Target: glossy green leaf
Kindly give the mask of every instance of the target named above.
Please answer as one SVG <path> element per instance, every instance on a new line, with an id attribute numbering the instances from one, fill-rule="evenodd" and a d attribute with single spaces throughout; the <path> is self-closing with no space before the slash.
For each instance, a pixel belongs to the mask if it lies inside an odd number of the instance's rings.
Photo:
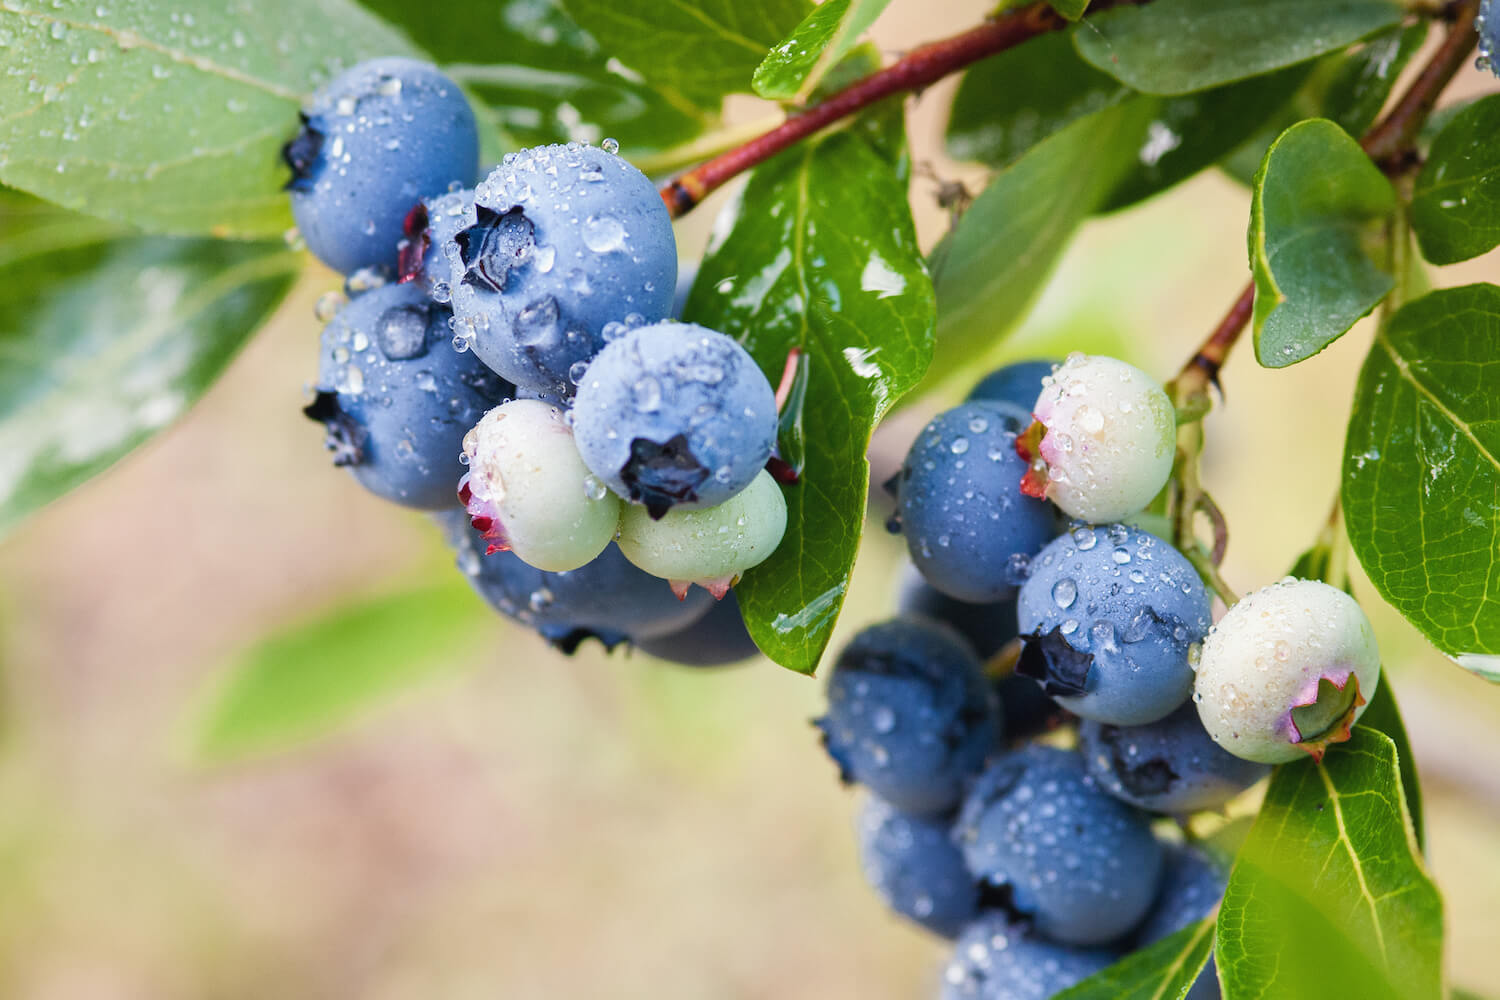
<path id="1" fill-rule="evenodd" d="M 75 215 L 10 191 L 0 196 L 0 533 L 29 513 L 101 471 L 175 419 L 201 395 L 289 290 L 301 261 L 280 242 L 245 243 L 132 236 L 115 225 Z"/>
<path id="2" fill-rule="evenodd" d="M 1091 0 L 1049 0 L 1051 7 L 1068 20 L 1077 20 L 1083 16 Z"/>
<path id="3" fill-rule="evenodd" d="M 1425 846 L 1425 830 L 1420 783 L 1414 755 L 1404 723 L 1396 703 L 1389 675 L 1383 677 L 1360 719 L 1360 725 L 1380 732 L 1391 740 L 1396 751 L 1402 786 L 1415 837 L 1419 850 Z"/>
<path id="4" fill-rule="evenodd" d="M 1442 996 L 1443 903 L 1421 860 L 1409 826 L 1394 744 L 1385 735 L 1359 725 L 1349 742 L 1332 747 L 1321 764 L 1308 760 L 1280 766 L 1274 773 L 1258 817 L 1231 874 L 1217 923 L 1216 956 L 1225 997 L 1358 997 L 1362 1000 L 1439 1000 Z"/>
<path id="5" fill-rule="evenodd" d="M 1082 982 L 1056 995 L 1054 1000 L 1182 1000 L 1205 966 L 1213 950 L 1215 921 L 1209 918 L 1192 924 L 1145 948 L 1131 953 L 1122 960 Z"/>
<path id="6" fill-rule="evenodd" d="M 785 489 L 789 512 L 787 533 L 774 556 L 746 574 L 735 590 L 752 636 L 766 654 L 786 667 L 809 674 L 816 668 L 844 599 L 865 518 L 869 471 L 864 455 L 875 423 L 921 378 L 930 358 L 934 318 L 934 294 L 917 245 L 903 183 L 896 168 L 858 134 L 846 131 L 812 139 L 758 168 L 720 226 L 721 235 L 705 257 L 685 310 L 686 317 L 739 338 L 773 380 L 779 377 L 791 347 L 803 348 L 809 364 L 804 416 L 806 465 L 801 482 Z"/>
<path id="7" fill-rule="evenodd" d="M 1078 225 L 1099 207 L 1134 162 L 1153 109 L 1139 101 L 1107 109 L 1073 124 L 1043 142 L 993 178 L 934 254 L 933 275 L 938 297 L 938 342 L 931 373 L 937 378 L 956 369 L 978 349 L 989 346 L 1022 320 Z"/>
<path id="8" fill-rule="evenodd" d="M 787 39 L 772 50 L 756 70 L 753 79 L 754 91 L 764 98 L 799 103 L 805 102 L 824 75 L 854 46 L 860 36 L 871 26 L 891 0 L 825 0 L 810 13 Z"/>
<path id="9" fill-rule="evenodd" d="M 125 221 L 154 233 L 252 237 L 279 236 L 292 222 L 282 185 L 289 175 L 279 156 L 280 146 L 296 132 L 297 112 L 305 96 L 337 69 L 373 56 L 414 54 L 410 42 L 349 0 L 259 0 L 252 4 L 227 4 L 219 0 L 167 3 L 96 3 L 92 0 L 9 0 L 0 7 L 0 34 L 9 82 L 0 89 L 0 181 L 88 214 Z"/>
<path id="10" fill-rule="evenodd" d="M 674 94 L 663 94 L 622 69 L 597 42 L 565 14 L 557 0 L 513 0 L 481 6 L 466 0 L 358 0 L 364 6 L 400 28 L 486 107 L 500 126 L 522 146 L 571 140 L 597 143 L 607 136 L 620 141 L 625 156 L 664 149 L 694 137 L 713 117 Z"/>
<path id="11" fill-rule="evenodd" d="M 1416 182 L 1411 209 L 1411 223 L 1425 258 L 1435 264 L 1449 264 L 1475 257 L 1500 245 L 1500 95 L 1491 95 L 1464 108 L 1437 136 Z"/>
<path id="12" fill-rule="evenodd" d="M 1349 537 L 1355 553 L 1378 592 L 1438 647 L 1466 667 L 1493 680 L 1500 671 L 1500 391 L 1500 286 L 1480 284 L 1433 292 L 1404 306 L 1378 334 L 1359 375 L 1345 446 L 1342 497 Z"/>
<path id="13" fill-rule="evenodd" d="M 1120 6 L 1089 18 L 1089 29 L 1074 36 L 1078 49 L 1088 62 L 1140 92 L 1173 95 L 1208 89 L 1289 66 L 1335 51 L 1400 22 L 1405 10 L 1394 0 L 1156 0 L 1146 6 Z"/>
<path id="14" fill-rule="evenodd" d="M 1069 31 L 1045 34 L 976 64 L 964 74 L 950 112 L 946 136 L 948 151 L 957 160 L 976 160 L 998 168 L 1009 165 L 1034 146 L 1074 121 L 1131 97 L 1131 90 L 1084 62 L 1074 49 Z"/>
<path id="15" fill-rule="evenodd" d="M 193 752 L 202 760 L 218 763 L 285 750 L 327 734 L 370 711 L 392 695 L 433 678 L 460 670 L 474 661 L 475 647 L 493 618 L 459 575 L 443 582 L 338 607 L 323 616 L 269 636 L 239 655 L 224 673 L 222 685 L 195 728 Z"/>
<path id="16" fill-rule="evenodd" d="M 1392 278 L 1373 263 L 1364 247 L 1382 232 L 1385 218 L 1396 208 L 1392 186 L 1353 140 L 1335 123 L 1316 118 L 1291 127 L 1270 148 L 1255 179 L 1249 240 L 1251 266 L 1256 286 L 1253 326 L 1257 359 L 1266 367 L 1284 367 L 1317 354 L 1375 307 L 1393 285 Z"/>
<path id="17" fill-rule="evenodd" d="M 799 25 L 812 9 L 807 0 L 640 0 L 562 0 L 564 8 L 613 58 L 662 91 L 679 95 L 685 102 L 714 111 L 726 94 L 750 91 L 754 73 L 773 47 L 777 46 Z"/>

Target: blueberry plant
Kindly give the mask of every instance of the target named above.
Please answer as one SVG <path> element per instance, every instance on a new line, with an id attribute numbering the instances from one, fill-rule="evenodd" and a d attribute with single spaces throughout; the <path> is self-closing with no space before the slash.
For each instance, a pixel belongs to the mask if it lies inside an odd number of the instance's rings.
<path id="1" fill-rule="evenodd" d="M 87 480 L 175 419 L 211 384 L 314 257 L 344 279 L 319 305 L 322 338 L 305 412 L 358 487 L 436 519 L 468 583 L 493 607 L 568 653 L 590 639 L 697 666 L 765 657 L 804 675 L 831 659 L 821 739 L 844 781 L 866 786 L 858 846 L 873 888 L 902 916 L 957 943 L 938 991 L 946 998 L 1445 996 L 1442 901 L 1426 872 L 1417 774 L 1369 620 L 1348 587 L 1351 551 L 1379 594 L 1460 668 L 1500 683 L 1500 285 L 1431 289 L 1428 268 L 1471 259 L 1500 245 L 1500 93 L 1444 99 L 1458 71 L 1500 58 L 1500 3 L 1487 0 L 1073 0 L 1006 3 L 961 33 L 884 56 L 860 38 L 892 0 L 610 0 L 145 2 L 0 2 L 0 210 L 5 221 L 0 312 L 0 529 Z M 986 351 L 1018 323 L 1077 228 L 1211 168 L 1246 185 L 1247 287 L 1174 374 L 1084 352 L 1002 367 L 921 430 L 894 479 L 872 491 L 865 451 L 881 418 Z M 1240 598 L 1220 572 L 1230 528 L 1197 472 L 1224 359 L 1243 337 L 1267 369 L 1304 362 L 1373 313 L 1375 330 L 1350 409 L 1340 488 L 1326 526 L 1282 581 L 1262 581 Z M 946 151 L 991 168 L 982 191 L 940 185 L 952 224 L 934 247 L 919 247 L 908 198 L 925 155 L 904 133 L 903 100 L 955 74 Z M 873 496 L 911 556 L 896 615 L 826 656 Z M 681 261 L 672 223 L 734 181 L 703 259 Z M 720 123 L 726 96 L 757 94 L 778 117 L 761 130 Z M 398 656 L 413 615 L 365 614 Z M 451 590 L 417 601 L 445 629 Z"/>

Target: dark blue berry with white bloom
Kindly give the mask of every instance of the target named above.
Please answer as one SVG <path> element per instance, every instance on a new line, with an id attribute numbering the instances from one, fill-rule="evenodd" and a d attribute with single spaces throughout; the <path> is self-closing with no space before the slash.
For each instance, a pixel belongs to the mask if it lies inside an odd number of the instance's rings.
<path id="1" fill-rule="evenodd" d="M 465 434 L 486 411 L 509 398 L 514 388 L 475 359 L 452 350 L 448 309 L 432 303 L 413 285 L 383 285 L 355 297 L 328 323 L 322 334 L 320 367 L 315 399 L 303 412 L 324 424 L 335 464 L 348 467 L 361 484 L 379 496 L 410 507 L 439 510 L 455 505 L 457 481 L 465 472 L 459 460 Z"/>
<path id="2" fill-rule="evenodd" d="M 930 585 L 953 598 L 976 603 L 993 602 L 1013 595 L 1028 559 L 1056 533 L 1056 520 L 1052 506 L 1022 494 L 1020 484 L 1028 466 L 1015 449 L 1016 434 L 1024 428 L 1012 407 L 984 402 L 968 402 L 937 416 L 921 433 L 908 453 L 897 480 L 898 518 L 911 558 Z"/>
<path id="3" fill-rule="evenodd" d="M 669 214 L 648 177 L 611 151 L 577 143 L 537 147 L 509 155 L 475 190 L 473 210 L 464 212 L 464 223 L 440 249 L 451 268 L 450 289 L 459 330 L 484 362 L 520 386 L 568 397 L 585 364 L 605 345 L 607 328 L 660 321 L 669 314 L 676 284 L 677 252 Z"/>
<path id="4" fill-rule="evenodd" d="M 1134 948 L 1144 948 L 1212 914 L 1223 898 L 1226 882 L 1224 872 L 1193 848 L 1178 845 L 1168 848 L 1162 884 L 1158 898 L 1134 937 Z M 1211 955 L 1206 965 L 1193 984 L 1184 1000 L 1219 1000 L 1220 991 L 1214 959 Z"/>
<path id="5" fill-rule="evenodd" d="M 1011 363 L 992 372 L 977 383 L 967 397 L 968 401 L 988 401 L 1009 403 L 1024 411 L 1028 417 L 1043 388 L 1042 379 L 1050 375 L 1056 363 L 1045 359 Z"/>
<path id="6" fill-rule="evenodd" d="M 528 565 L 513 553 L 504 550 L 486 554 L 487 545 L 461 509 L 438 516 L 450 543 L 455 547 L 457 564 L 477 593 L 504 615 L 535 630 L 560 650 L 571 654 L 585 639 L 596 638 L 609 649 L 622 642 L 647 640 L 679 632 L 704 616 L 714 602 L 706 591 L 695 590 L 680 601 L 663 582 L 634 567 L 612 543 L 597 558 L 578 569 L 564 572 L 546 572 Z"/>
<path id="7" fill-rule="evenodd" d="M 961 854 L 951 840 L 947 820 L 905 813 L 873 795 L 866 800 L 857 824 L 861 864 L 866 878 L 895 912 L 945 937 L 953 938 L 977 916 L 980 902 L 978 885 L 966 868 Z"/>
<path id="8" fill-rule="evenodd" d="M 657 637 L 641 639 L 636 642 L 636 649 L 654 658 L 686 666 L 701 667 L 719 666 L 742 662 L 759 655 L 759 651 L 748 631 L 732 588 L 723 598 L 715 602 L 706 614 L 684 629 Z"/>
<path id="9" fill-rule="evenodd" d="M 1079 748 L 1097 784 L 1112 795 L 1139 808 L 1157 812 L 1182 814 L 1221 807 L 1269 773 L 1269 766 L 1238 758 L 1215 743 L 1205 729 L 1191 700 L 1160 720 L 1140 726 L 1117 726 L 1086 719 L 1079 727 Z"/>
<path id="10" fill-rule="evenodd" d="M 1135 928 L 1155 900 L 1162 864 L 1162 850 L 1142 813 L 1102 792 L 1088 777 L 1082 760 L 1077 753 L 1035 744 L 1001 757 L 989 766 L 969 790 L 953 834 L 973 875 L 994 887 L 1008 889 L 1012 909 L 1031 918 L 1038 932 L 1050 940 L 1071 945 L 1096 945 L 1115 940 Z"/>
<path id="11" fill-rule="evenodd" d="M 1476 26 L 1479 36 L 1477 65 L 1481 68 L 1486 69 L 1500 77 L 1500 4 L 1495 0 L 1481 0 Z"/>
<path id="12" fill-rule="evenodd" d="M 717 506 L 744 490 L 765 466 L 775 444 L 778 418 L 774 391 L 753 358 L 732 338 L 695 324 L 666 322 L 633 329 L 604 347 L 580 380 L 573 408 L 574 433 L 584 462 L 615 494 L 646 507 L 653 518 L 678 505 L 697 508 Z"/>
<path id="13" fill-rule="evenodd" d="M 475 117 L 459 87 L 428 63 L 402 58 L 384 58 L 358 64 L 320 88 L 302 112 L 302 129 L 282 150 L 293 176 L 287 184 L 298 229 L 309 250 L 334 270 L 347 274 L 366 267 L 395 273 L 405 218 L 422 199 L 440 194 L 453 185 L 472 186 L 478 172 L 478 135 Z"/>
<path id="14" fill-rule="evenodd" d="M 920 814 L 942 813 L 958 804 L 967 781 L 980 771 L 1000 737 L 999 709 L 973 653 L 958 636 L 942 626 L 923 621 L 898 619 L 864 628 L 842 651 L 828 680 L 828 711 L 818 722 L 828 754 L 837 762 L 843 781 L 861 783 L 899 809 Z"/>
<path id="15" fill-rule="evenodd" d="M 1046 1000 L 1112 965 L 1120 956 L 1111 950 L 1072 948 L 1046 941 L 1022 925 L 1009 920 L 1003 912 L 991 910 L 964 930 L 944 971 L 940 1000 Z"/>
<path id="16" fill-rule="evenodd" d="M 1188 646 L 1202 639 L 1210 626 L 1211 601 L 1195 569 L 1175 548 L 1150 533 L 1124 524 L 1079 527 L 1055 539 L 1030 562 L 1030 575 L 1018 594 L 1018 621 L 1026 645 L 1017 670 L 1042 681 L 1045 690 L 1063 706 L 1081 717 L 1118 725 L 1141 725 L 1164 717 L 1188 699 L 1195 678 L 1188 662 Z"/>

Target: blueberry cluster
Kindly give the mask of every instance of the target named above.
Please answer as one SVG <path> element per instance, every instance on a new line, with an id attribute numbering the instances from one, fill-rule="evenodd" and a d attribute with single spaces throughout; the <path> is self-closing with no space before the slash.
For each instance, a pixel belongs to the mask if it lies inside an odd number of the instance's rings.
<path id="1" fill-rule="evenodd" d="M 678 257 L 669 213 L 648 178 L 617 155 L 612 143 L 554 145 L 518 151 L 481 179 L 476 118 L 459 88 L 429 64 L 383 58 L 358 65 L 325 85 L 302 111 L 300 132 L 283 149 L 297 228 L 311 253 L 345 276 L 346 304 L 326 320 L 315 396 L 304 412 L 323 425 L 334 460 L 377 496 L 439 516 L 475 589 L 496 608 L 570 651 L 585 637 L 636 644 L 663 658 L 704 665 L 744 659 L 755 651 L 729 589 L 742 573 L 771 555 L 786 529 L 786 501 L 766 468 L 776 445 L 777 399 L 764 374 L 738 342 L 711 329 L 673 321 Z"/>

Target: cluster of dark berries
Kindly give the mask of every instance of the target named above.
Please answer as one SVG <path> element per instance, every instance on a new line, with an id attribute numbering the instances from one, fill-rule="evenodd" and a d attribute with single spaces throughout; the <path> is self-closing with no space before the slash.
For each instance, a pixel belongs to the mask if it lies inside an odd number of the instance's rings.
<path id="1" fill-rule="evenodd" d="M 294 215 L 306 247 L 345 277 L 347 303 L 326 322 L 316 393 L 305 413 L 326 426 L 328 447 L 369 491 L 399 504 L 439 513 L 473 586 L 497 608 L 570 651 L 584 637 L 633 642 L 663 657 L 706 663 L 743 659 L 755 651 L 732 598 L 715 607 L 741 573 L 771 555 L 785 531 L 786 502 L 766 467 L 776 445 L 777 399 L 764 374 L 738 342 L 720 333 L 670 319 L 677 282 L 677 252 L 670 216 L 650 180 L 616 154 L 615 146 L 553 145 L 513 153 L 481 180 L 476 119 L 459 88 L 430 65 L 400 58 L 361 63 L 324 86 L 302 112 L 302 129 L 284 148 Z"/>
<path id="2" fill-rule="evenodd" d="M 828 681 L 828 713 L 817 723 L 842 778 L 869 790 L 858 827 L 863 865 L 872 884 L 896 912 L 958 943 L 941 988 L 944 1000 L 1039 1000 L 1068 988 L 1126 955 L 1214 912 L 1226 877 L 1166 819 L 1220 808 L 1267 774 L 1267 764 L 1296 759 L 1344 738 L 1378 679 L 1379 661 L 1369 622 L 1348 594 L 1320 582 L 1288 579 L 1247 596 L 1211 628 L 1211 598 L 1190 559 L 1146 527 L 1165 532 L 1165 519 L 1144 510 L 1168 482 L 1175 452 L 1175 412 L 1163 388 L 1144 373 L 1116 359 L 1073 355 L 1060 365 L 1036 361 L 1009 366 L 984 379 L 966 402 L 939 415 L 922 431 L 892 484 L 898 507 L 891 526 L 904 534 L 914 568 L 902 591 L 899 618 L 862 630 L 843 650 Z M 1194 986 L 1194 999 L 1219 995 L 1212 965 Z"/>

